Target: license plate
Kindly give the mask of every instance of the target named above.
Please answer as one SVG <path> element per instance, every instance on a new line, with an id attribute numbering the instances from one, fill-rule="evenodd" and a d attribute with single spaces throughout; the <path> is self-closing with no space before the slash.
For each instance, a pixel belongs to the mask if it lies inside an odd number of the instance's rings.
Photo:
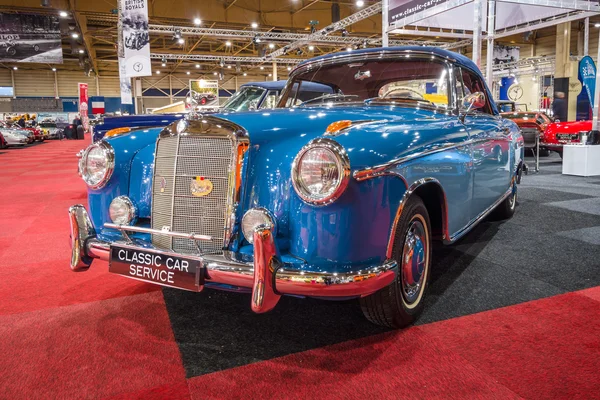
<path id="1" fill-rule="evenodd" d="M 577 134 L 557 134 L 557 139 L 560 140 L 573 140 L 578 139 L 579 135 Z"/>
<path id="2" fill-rule="evenodd" d="M 204 284 L 204 277 L 202 261 L 198 258 L 177 255 L 175 254 L 124 245 L 110 245 L 109 272 L 125 276 L 130 278 L 160 285 L 193 291 L 201 291 Z"/>

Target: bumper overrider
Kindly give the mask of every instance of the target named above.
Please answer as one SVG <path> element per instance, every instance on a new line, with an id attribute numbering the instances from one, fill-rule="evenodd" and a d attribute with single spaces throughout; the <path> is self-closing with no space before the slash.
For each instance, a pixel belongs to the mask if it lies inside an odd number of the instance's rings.
<path id="1" fill-rule="evenodd" d="M 200 273 L 195 274 L 195 291 L 201 291 L 205 285 L 217 284 L 250 289 L 252 293 L 251 300 L 251 309 L 259 314 L 268 311 L 275 307 L 281 295 L 288 295 L 336 298 L 359 297 L 371 294 L 393 282 L 397 272 L 397 263 L 393 260 L 389 260 L 382 264 L 363 271 L 339 273 L 313 272 L 287 268 L 282 261 L 271 230 L 268 226 L 258 226 L 254 232 L 254 256 L 252 262 L 238 261 L 232 253 L 198 255 L 190 257 L 200 261 Z M 108 243 L 97 238 L 96 232 L 85 207 L 81 205 L 73 205 L 69 210 L 71 229 L 71 270 L 76 271 L 86 271 L 94 259 L 109 261 L 112 245 L 124 246 L 132 250 L 162 252 L 146 242 L 137 242 L 129 238 L 127 231 L 142 232 L 194 239 L 198 235 L 172 232 L 165 232 L 144 228 L 106 224 L 107 227 L 119 230 L 123 233 L 123 241 Z M 151 280 L 139 279 L 151 283 L 162 284 Z M 182 253 L 180 257 L 189 257 Z M 133 279 L 137 277 L 127 276 Z"/>

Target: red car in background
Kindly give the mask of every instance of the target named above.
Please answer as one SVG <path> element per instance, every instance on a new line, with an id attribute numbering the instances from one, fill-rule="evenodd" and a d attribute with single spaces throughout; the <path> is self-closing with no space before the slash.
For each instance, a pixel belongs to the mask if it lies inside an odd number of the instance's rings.
<path id="1" fill-rule="evenodd" d="M 26 128 L 21 128 L 27 130 L 33 133 L 34 141 L 38 141 L 42 142 L 44 141 L 46 137 L 41 129 L 37 127 L 24 127 Z"/>
<path id="2" fill-rule="evenodd" d="M 8 145 L 4 137 L 0 131 L 0 149 L 4 149 L 8 147 Z"/>
<path id="3" fill-rule="evenodd" d="M 524 139 L 525 148 L 535 149 L 535 141 L 538 134 L 540 137 L 540 156 L 549 156 L 549 150 L 544 143 L 544 133 L 548 126 L 553 123 L 553 119 L 543 112 L 527 111 L 515 111 L 513 112 L 504 112 L 500 114 L 504 118 L 510 119 L 516 123 L 521 130 L 522 135 Z"/>
<path id="4" fill-rule="evenodd" d="M 558 153 L 562 157 L 564 144 L 579 143 L 579 133 L 583 131 L 591 131 L 592 127 L 592 121 L 576 121 L 572 122 L 560 122 L 549 124 L 546 130 L 545 130 L 542 142 L 547 149 Z"/>

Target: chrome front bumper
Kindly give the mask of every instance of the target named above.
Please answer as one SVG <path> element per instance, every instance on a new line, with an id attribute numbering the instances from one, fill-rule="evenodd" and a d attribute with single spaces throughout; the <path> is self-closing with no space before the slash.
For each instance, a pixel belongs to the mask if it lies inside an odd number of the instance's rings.
<path id="1" fill-rule="evenodd" d="M 233 254 L 228 251 L 218 255 L 202 255 L 201 259 L 206 272 L 205 283 L 215 283 L 252 289 L 251 309 L 258 313 L 269 311 L 276 305 L 281 295 L 290 295 L 337 298 L 366 296 L 392 283 L 397 273 L 397 262 L 389 259 L 384 264 L 362 271 L 343 273 L 314 272 L 285 268 L 270 229 L 266 228 L 257 228 L 254 234 L 254 255 L 253 262 L 245 262 L 235 259 Z M 69 210 L 71 229 L 71 244 L 72 248 L 71 267 L 72 271 L 86 271 L 94 259 L 109 260 L 110 243 L 99 240 L 85 207 L 81 205 L 73 205 Z M 145 243 L 139 250 L 150 250 L 153 248 Z M 163 234 L 172 235 L 182 235 L 171 232 Z"/>

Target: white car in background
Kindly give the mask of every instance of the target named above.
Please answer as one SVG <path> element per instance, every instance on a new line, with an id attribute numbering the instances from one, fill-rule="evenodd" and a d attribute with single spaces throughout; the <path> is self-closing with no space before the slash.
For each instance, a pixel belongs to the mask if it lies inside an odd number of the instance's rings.
<path id="1" fill-rule="evenodd" d="M 28 143 L 29 139 L 27 135 L 23 131 L 17 130 L 7 129 L 3 129 L 1 132 L 6 142 L 7 146 L 24 146 Z"/>

